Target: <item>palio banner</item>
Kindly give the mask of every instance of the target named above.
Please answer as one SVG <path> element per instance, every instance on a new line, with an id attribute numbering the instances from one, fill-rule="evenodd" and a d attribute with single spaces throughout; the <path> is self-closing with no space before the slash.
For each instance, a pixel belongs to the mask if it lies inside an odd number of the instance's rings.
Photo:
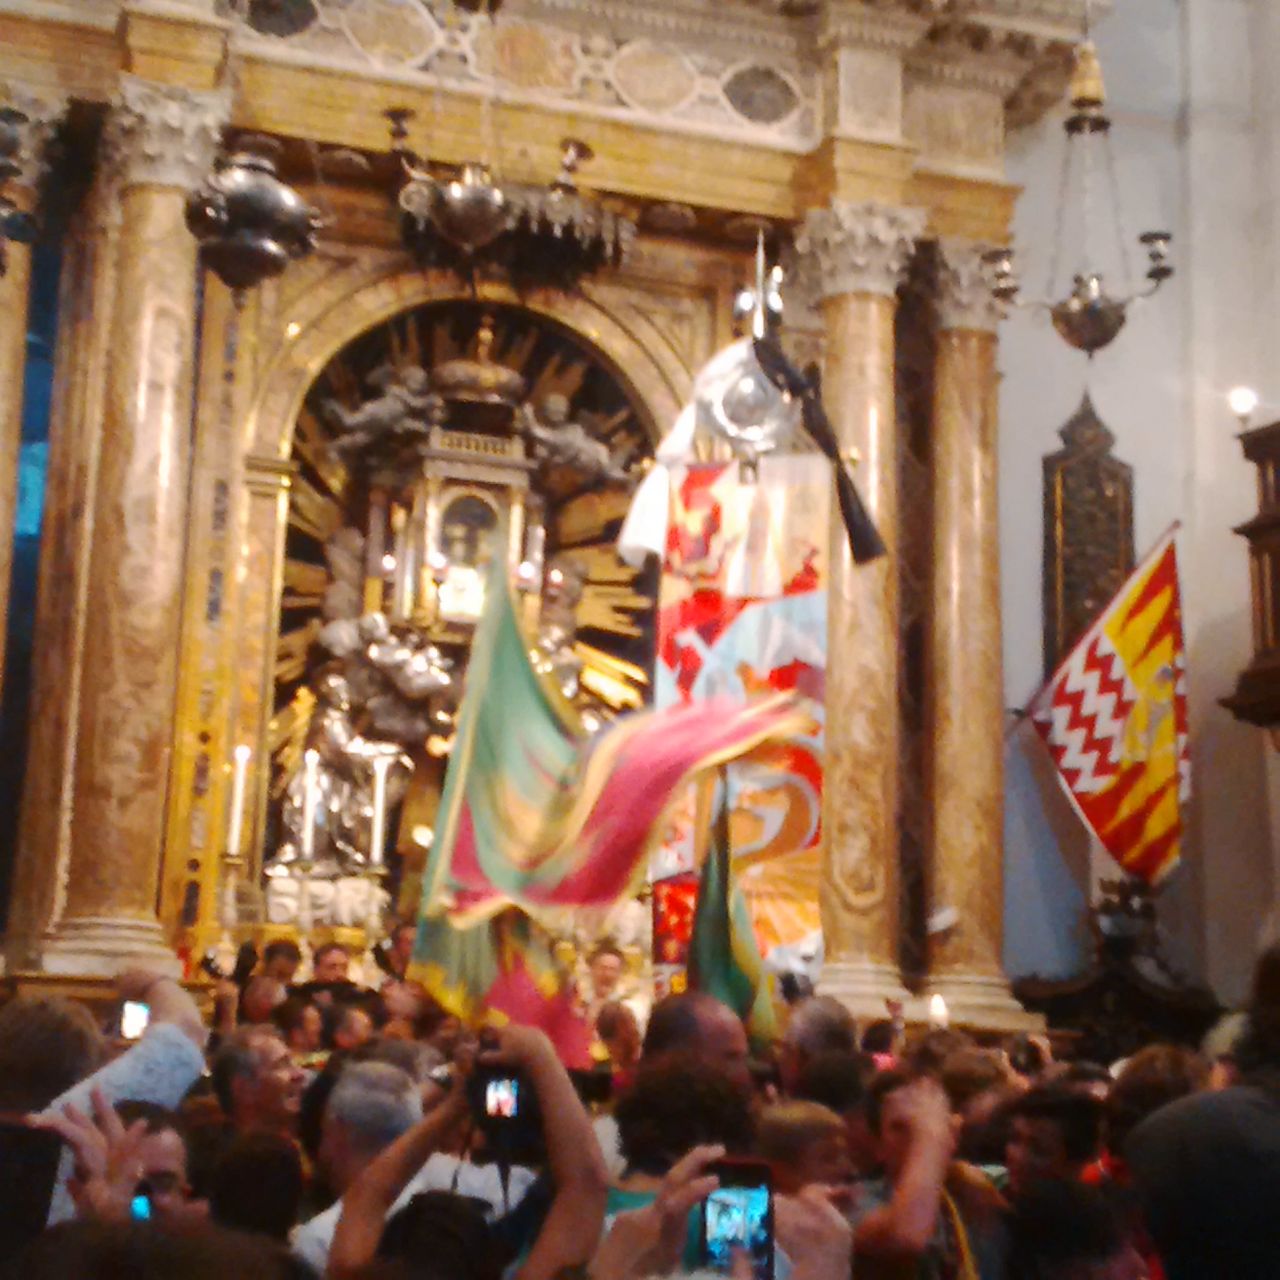
<path id="1" fill-rule="evenodd" d="M 670 518 L 658 613 L 655 700 L 658 707 L 707 699 L 746 700 L 762 693 L 788 691 L 799 695 L 807 723 L 800 735 L 788 741 L 769 743 L 732 766 L 730 838 L 734 875 L 747 901 L 761 954 L 800 942 L 818 932 L 819 853 L 827 618 L 826 571 L 831 490 L 831 464 L 816 454 L 763 458 L 754 484 L 742 478 L 737 464 L 692 465 L 672 470 Z M 676 813 L 650 871 L 655 882 L 696 873 L 707 848 L 706 834 L 695 838 L 697 798 L 692 788 Z M 683 897 L 657 889 L 655 901 L 671 905 Z M 655 920 L 657 936 L 664 937 L 671 920 Z M 671 955 L 681 949 L 665 938 Z"/>

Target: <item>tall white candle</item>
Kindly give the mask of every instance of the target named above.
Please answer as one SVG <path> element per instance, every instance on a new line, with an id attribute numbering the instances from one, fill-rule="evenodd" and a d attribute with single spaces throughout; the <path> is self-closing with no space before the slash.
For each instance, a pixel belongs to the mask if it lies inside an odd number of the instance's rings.
<path id="1" fill-rule="evenodd" d="M 933 994 L 929 1001 L 929 1025 L 935 1029 L 946 1029 L 949 1025 L 949 1011 L 944 997 L 940 994 Z"/>
<path id="2" fill-rule="evenodd" d="M 242 833 L 248 766 L 252 754 L 250 747 L 242 744 L 235 748 L 230 812 L 226 848 L 229 855 L 234 858 L 239 855 Z"/>
<path id="3" fill-rule="evenodd" d="M 302 846 L 301 853 L 304 864 L 310 865 L 314 860 L 316 812 L 319 788 L 319 753 L 312 748 L 304 753 L 303 805 L 302 820 Z"/>
<path id="4" fill-rule="evenodd" d="M 371 867 L 381 867 L 384 859 L 387 775 L 393 761 L 391 757 L 375 757 L 373 763 L 374 777 L 369 861 Z"/>

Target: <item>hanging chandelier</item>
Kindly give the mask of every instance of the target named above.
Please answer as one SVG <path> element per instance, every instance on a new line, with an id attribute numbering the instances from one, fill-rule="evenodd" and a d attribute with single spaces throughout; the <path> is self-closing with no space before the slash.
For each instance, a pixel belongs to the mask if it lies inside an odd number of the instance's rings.
<path id="1" fill-rule="evenodd" d="M 1064 123 L 1066 139 L 1056 219 L 1053 253 L 1045 300 L 1022 300 L 1012 247 L 992 249 L 985 257 L 991 269 L 992 291 L 1001 302 L 1042 308 L 1048 311 L 1057 332 L 1069 345 L 1092 356 L 1114 340 L 1125 324 L 1130 303 L 1154 294 L 1175 271 L 1170 261 L 1170 232 L 1149 230 L 1138 237 L 1148 256 L 1145 286 L 1135 288 L 1122 220 L 1118 181 L 1101 66 L 1086 23 L 1085 39 L 1078 50 L 1070 91 L 1071 112 Z M 1100 246 L 1095 231 L 1099 213 L 1095 206 L 1101 170 L 1105 185 L 1121 270 L 1125 279 L 1120 294 L 1110 293 L 1099 264 Z M 1079 209 L 1083 229 L 1082 262 L 1073 275 L 1070 291 L 1060 294 L 1059 273 L 1069 212 L 1074 203 Z"/>
<path id="2" fill-rule="evenodd" d="M 21 127 L 28 122 L 28 117 L 14 107 L 2 107 L 0 111 L 0 278 L 5 274 L 7 267 L 6 242 L 30 243 L 35 234 L 36 224 L 33 216 L 19 209 L 13 200 L 3 194 L 3 185 L 20 173 L 18 159 L 22 146 Z"/>
<path id="3" fill-rule="evenodd" d="M 503 276 L 520 292 L 543 287 L 570 291 L 585 277 L 622 263 L 637 235 L 636 221 L 578 189 L 578 167 L 594 158 L 590 146 L 575 137 L 561 140 L 561 165 L 556 179 L 547 186 L 500 182 L 485 161 L 466 161 L 450 174 L 438 175 L 408 146 L 408 124 L 415 114 L 407 108 L 393 108 L 386 113 L 391 125 L 392 153 L 399 159 L 404 179 L 397 196 L 405 245 L 423 267 L 446 269 L 473 283 L 481 271 Z"/>

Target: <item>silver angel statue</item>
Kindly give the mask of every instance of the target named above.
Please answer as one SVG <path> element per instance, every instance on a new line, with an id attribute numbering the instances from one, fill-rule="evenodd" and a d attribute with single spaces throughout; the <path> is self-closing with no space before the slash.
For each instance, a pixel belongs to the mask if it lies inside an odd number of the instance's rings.
<path id="1" fill-rule="evenodd" d="M 345 456 L 369 456 L 381 461 L 425 446 L 431 427 L 444 421 L 445 408 L 443 399 L 430 390 L 430 375 L 419 366 L 398 367 L 389 364 L 372 371 L 366 382 L 378 393 L 355 409 L 347 409 L 337 398 L 331 397 L 322 402 L 322 412 L 339 434 L 331 446 L 335 453 Z"/>

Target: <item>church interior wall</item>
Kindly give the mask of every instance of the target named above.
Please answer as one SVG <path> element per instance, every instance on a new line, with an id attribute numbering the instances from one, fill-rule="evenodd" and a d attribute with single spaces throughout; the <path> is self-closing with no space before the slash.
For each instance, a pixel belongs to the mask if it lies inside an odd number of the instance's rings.
<path id="1" fill-rule="evenodd" d="M 1044 314 L 1019 310 L 1002 329 L 1001 462 L 1002 566 L 1007 706 L 1022 707 L 1041 681 L 1041 458 L 1058 445 L 1056 430 L 1077 407 L 1086 379 L 1098 413 L 1116 436 L 1115 454 L 1135 468 L 1135 545 L 1139 555 L 1179 518 L 1195 790 L 1182 866 L 1161 891 L 1159 912 L 1169 960 L 1231 1001 L 1241 996 L 1254 949 L 1272 908 L 1280 867 L 1276 755 L 1264 734 L 1236 721 L 1220 705 L 1250 653 L 1249 576 L 1245 545 L 1231 530 L 1256 510 L 1253 468 L 1241 456 L 1225 395 L 1234 384 L 1256 384 L 1264 400 L 1254 423 L 1272 420 L 1280 406 L 1280 384 L 1267 381 L 1277 335 L 1272 284 L 1280 260 L 1275 175 L 1280 143 L 1274 126 L 1277 89 L 1261 70 L 1280 48 L 1280 13 L 1252 0 L 1125 0 L 1100 23 L 1097 40 L 1110 95 L 1125 237 L 1158 225 L 1174 232 L 1179 272 L 1158 298 L 1133 310 L 1125 333 L 1087 369 L 1085 359 L 1061 344 Z M 1029 728 L 1010 734 L 1006 807 L 1006 963 L 1011 975 L 1066 976 L 1087 962 L 1089 942 L 1078 913 L 1093 880 L 1114 870 L 1088 841 L 1060 793 Z M 1053 231 L 1063 136 L 1059 114 L 1010 139 L 1009 177 L 1024 187 L 1014 226 L 1028 296 L 1043 288 Z"/>

